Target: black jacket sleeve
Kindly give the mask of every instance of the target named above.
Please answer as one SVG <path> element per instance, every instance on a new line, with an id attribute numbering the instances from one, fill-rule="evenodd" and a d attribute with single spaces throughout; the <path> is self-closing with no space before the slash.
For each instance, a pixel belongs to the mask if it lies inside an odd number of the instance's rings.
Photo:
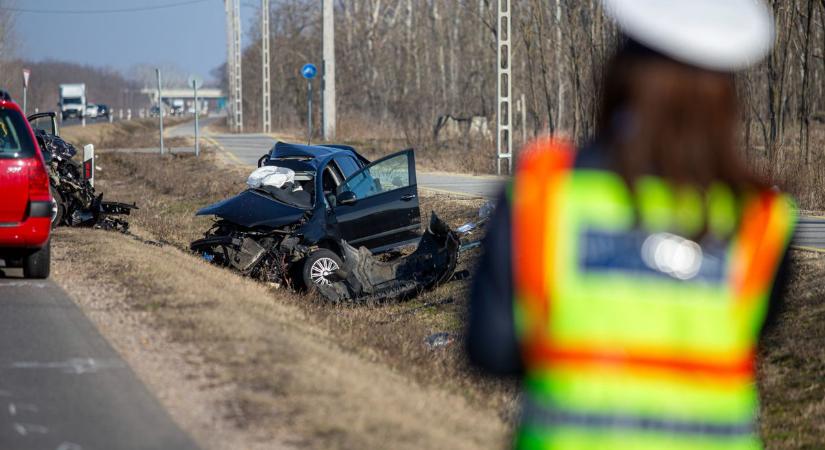
<path id="1" fill-rule="evenodd" d="M 518 375 L 522 373 L 523 366 L 515 329 L 513 305 L 512 247 L 511 240 L 512 233 L 511 212 L 505 196 L 501 194 L 487 228 L 487 234 L 484 240 L 483 253 L 472 284 L 470 303 L 467 346 L 470 359 L 473 364 L 487 372 L 499 375 Z"/>

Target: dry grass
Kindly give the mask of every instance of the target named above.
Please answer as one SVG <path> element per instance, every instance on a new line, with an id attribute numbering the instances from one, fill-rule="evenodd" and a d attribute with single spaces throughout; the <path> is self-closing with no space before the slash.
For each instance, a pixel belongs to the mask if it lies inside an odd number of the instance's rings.
<path id="1" fill-rule="evenodd" d="M 362 307 L 332 306 L 318 299 L 294 295 L 284 290 L 268 290 L 266 295 L 279 304 L 293 308 L 305 314 L 304 321 L 328 332 L 342 349 L 373 363 L 378 363 L 413 382 L 429 388 L 460 395 L 480 410 L 506 421 L 512 420 L 516 383 L 483 378 L 468 368 L 461 345 L 467 302 L 467 281 L 453 281 L 406 303 Z M 222 165 L 219 156 L 207 151 L 200 160 L 190 155 L 166 156 L 102 152 L 98 162 L 104 169 L 100 174 L 98 189 L 109 199 L 138 203 L 140 208 L 130 220 L 136 232 L 147 238 L 164 241 L 182 252 L 209 227 L 212 219 L 193 216 L 196 209 L 240 192 L 244 187 L 246 170 Z M 475 219 L 482 200 L 422 192 L 422 212 L 426 219 L 433 209 L 454 226 Z M 454 340 L 452 344 L 443 348 L 431 349 L 425 345 L 425 337 L 437 332 L 448 332 Z M 471 269 L 478 251 L 471 251 L 463 257 L 460 269 Z M 227 270 L 219 272 L 232 279 L 237 278 Z M 181 182 L 181 174 L 187 174 L 187 182 Z"/>
<path id="2" fill-rule="evenodd" d="M 802 251 L 793 253 L 794 270 L 783 312 L 776 326 L 766 336 L 760 349 L 759 382 L 762 399 L 761 430 L 768 448 L 781 449 L 825 449 L 825 348 L 822 344 L 825 339 L 825 286 L 822 281 L 825 276 L 825 255 Z"/>
<path id="3" fill-rule="evenodd" d="M 61 265 L 83 273 L 95 273 L 90 285 L 102 284 L 123 294 L 123 303 L 115 306 L 142 316 L 146 327 L 156 327 L 174 344 L 194 349 L 181 361 L 168 361 L 183 371 L 200 370 L 208 381 L 198 388 L 229 390 L 223 402 L 214 406 L 230 422 L 266 447 L 331 448 L 477 448 L 502 447 L 506 441 L 506 427 L 492 410 L 475 407 L 459 395 L 415 382 L 405 372 L 390 369 L 342 343 L 337 331 L 317 324 L 288 292 L 272 292 L 264 286 L 212 266 L 169 246 L 163 248 L 147 245 L 120 234 L 96 231 L 63 229 L 56 235 L 55 253 Z M 206 448 L 216 448 L 216 443 L 199 439 Z M 246 448 L 244 442 L 237 442 L 229 448 Z M 75 284 L 74 293 L 85 290 Z"/>
<path id="4" fill-rule="evenodd" d="M 319 300 L 281 295 L 280 291 L 272 294 L 306 310 L 315 322 L 335 331 L 343 345 L 415 376 L 417 380 L 426 383 L 447 384 L 501 410 L 503 415 L 510 415 L 511 400 L 509 396 L 489 395 L 489 385 L 468 371 L 459 341 L 462 334 L 468 294 L 466 281 L 456 281 L 424 294 L 411 302 L 373 307 L 332 307 Z M 106 198 L 138 203 L 139 208 L 129 220 L 150 238 L 167 242 L 185 252 L 190 242 L 201 237 L 211 224 L 212 218 L 193 216 L 197 209 L 236 194 L 245 188 L 246 169 L 222 165 L 215 154 L 208 152 L 199 160 L 190 155 L 167 156 L 131 154 L 103 154 L 100 159 L 105 169 L 99 183 L 99 190 L 106 193 Z M 425 220 L 433 210 L 454 227 L 475 219 L 483 200 L 421 192 L 421 210 Z M 448 348 L 433 352 L 423 345 L 424 338 L 435 332 L 450 332 L 457 340 Z M 471 270 L 478 251 L 470 251 L 462 256 L 460 270 Z M 493 382 L 497 394 L 512 391 L 513 385 Z M 180 182 L 181 174 L 189 174 L 185 183 Z"/>
<path id="5" fill-rule="evenodd" d="M 295 314 L 289 318 L 334 345 L 337 352 L 381 368 L 383 376 L 463 401 L 482 415 L 496 416 L 494 437 L 479 446 L 502 446 L 506 439 L 504 424 L 513 422 L 516 383 L 482 378 L 467 367 L 460 343 L 464 327 L 468 287 L 466 281 L 451 282 L 408 303 L 357 307 L 331 306 L 324 302 L 242 280 L 227 271 L 207 268 L 181 251 L 207 228 L 210 220 L 191 215 L 198 208 L 241 191 L 247 170 L 224 166 L 216 155 L 208 152 L 200 160 L 188 156 L 102 154 L 101 190 L 111 199 L 135 201 L 142 207 L 131 220 L 143 236 L 169 241 L 175 249 L 142 249 L 143 253 L 164 252 L 154 264 L 166 265 L 181 286 L 216 282 L 204 305 L 192 296 L 163 284 L 169 275 L 140 275 L 138 297 L 152 306 L 137 306 L 160 317 L 158 324 L 182 340 L 201 348 L 208 363 L 227 371 L 226 380 L 237 380 L 241 388 L 233 401 L 241 402 L 245 420 L 264 429 L 282 426 L 285 417 L 290 425 L 303 422 L 311 437 L 306 443 L 312 446 L 368 446 L 370 424 L 351 430 L 319 428 L 309 418 L 295 421 L 290 416 L 272 416 L 269 395 L 288 396 L 294 386 L 277 384 L 269 377 L 273 373 L 291 380 L 304 373 L 271 364 L 283 357 L 277 349 L 266 350 L 267 346 L 282 346 L 267 337 L 269 326 L 279 330 L 284 319 L 262 311 L 260 303 Z M 769 448 L 822 448 L 825 444 L 825 382 L 825 355 L 820 344 L 824 334 L 818 320 L 825 317 L 822 278 L 825 273 L 825 258 L 803 253 L 794 253 L 798 266 L 779 326 L 766 337 L 759 374 L 763 394 L 762 431 Z M 473 218 L 481 201 L 457 197 L 422 195 L 422 213 L 434 209 L 455 225 Z M 106 262 L 132 277 L 149 269 L 126 262 L 138 255 L 118 254 Z M 232 291 L 232 311 L 220 309 L 223 318 L 208 312 L 206 335 L 199 334 L 201 329 L 197 311 L 223 307 L 225 293 Z M 434 332 L 448 332 L 456 339 L 450 346 L 433 350 L 424 345 L 424 339 Z M 414 446 L 413 435 L 389 434 L 381 447 Z M 236 286 L 255 290 L 260 298 L 250 303 L 234 301 Z M 417 446 L 453 447 L 453 440 L 440 441 L 442 427 Z M 349 385 L 334 393 L 345 404 L 353 394 L 357 400 L 361 388 Z M 254 356 L 233 356 L 239 342 L 256 344 Z M 215 342 L 209 330 L 237 327 L 245 327 L 236 339 L 223 330 Z M 466 255 L 461 268 L 472 268 L 476 254 Z M 80 242 L 68 242 L 72 252 L 79 252 Z M 404 402 L 384 405 L 389 408 L 408 408 Z M 313 395 L 333 395 L 323 386 Z M 383 378 L 374 378 L 375 383 L 383 384 Z M 450 422 L 443 427 L 460 426 Z"/>
<path id="6" fill-rule="evenodd" d="M 75 126 L 60 129 L 61 136 L 79 149 L 86 144 L 93 144 L 96 149 L 127 148 L 146 148 L 159 146 L 158 119 L 145 118 L 128 121 L 120 121 L 112 123 L 98 123 L 90 124 L 85 127 Z M 187 145 L 187 140 L 182 138 L 166 139 L 165 144 L 170 147 Z M 164 126 L 170 127 L 189 120 L 185 118 L 164 118 Z"/>

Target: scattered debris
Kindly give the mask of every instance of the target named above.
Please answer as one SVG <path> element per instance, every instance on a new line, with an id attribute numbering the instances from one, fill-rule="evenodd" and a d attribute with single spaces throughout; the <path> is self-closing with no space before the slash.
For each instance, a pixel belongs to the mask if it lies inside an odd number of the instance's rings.
<path id="1" fill-rule="evenodd" d="M 420 292 L 434 287 L 450 279 L 458 262 L 459 235 L 433 213 L 430 222 L 415 251 L 407 256 L 401 256 L 388 261 L 382 261 L 377 258 L 367 249 L 363 247 L 357 249 L 342 241 L 342 246 L 344 255 L 342 267 L 332 273 L 330 277 L 331 284 L 315 286 L 319 292 L 331 301 L 353 301 L 366 298 L 376 301 L 412 298 Z"/>
<path id="2" fill-rule="evenodd" d="M 454 342 L 454 337 L 446 332 L 439 332 L 428 336 L 425 339 L 425 343 L 430 349 L 434 349 L 447 346 Z"/>
<path id="3" fill-rule="evenodd" d="M 56 126 L 53 121 L 51 133 L 40 128 L 35 128 L 35 136 L 42 151 L 48 167 L 53 200 L 52 209 L 52 226 L 62 225 L 91 227 L 112 230 L 127 231 L 129 225 L 126 220 L 118 216 L 128 215 L 138 206 L 123 203 L 103 201 L 103 195 L 96 193 L 82 165 L 72 159 L 77 153 L 75 147 L 55 134 Z M 54 113 L 43 113 L 30 116 L 29 121 L 49 117 L 54 121 Z"/>

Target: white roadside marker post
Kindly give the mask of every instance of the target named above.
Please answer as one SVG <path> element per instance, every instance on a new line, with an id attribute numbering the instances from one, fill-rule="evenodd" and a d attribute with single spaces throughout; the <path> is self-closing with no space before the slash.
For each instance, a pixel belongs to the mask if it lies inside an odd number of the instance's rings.
<path id="1" fill-rule="evenodd" d="M 95 157 L 94 151 L 94 147 L 92 144 L 88 144 L 83 147 L 83 175 L 86 180 L 88 180 L 91 186 L 94 187 Z"/>

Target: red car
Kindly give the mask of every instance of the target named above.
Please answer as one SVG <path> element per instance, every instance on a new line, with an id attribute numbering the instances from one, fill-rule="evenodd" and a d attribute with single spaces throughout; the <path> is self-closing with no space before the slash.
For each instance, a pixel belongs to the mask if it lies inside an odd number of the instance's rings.
<path id="1" fill-rule="evenodd" d="M 28 278 L 48 278 L 50 270 L 50 239 L 52 204 L 48 174 L 43 156 L 37 144 L 33 131 L 18 105 L 13 102 L 7 93 L 0 91 L 0 259 L 4 262 L 6 267 L 22 266 L 24 276 Z"/>

